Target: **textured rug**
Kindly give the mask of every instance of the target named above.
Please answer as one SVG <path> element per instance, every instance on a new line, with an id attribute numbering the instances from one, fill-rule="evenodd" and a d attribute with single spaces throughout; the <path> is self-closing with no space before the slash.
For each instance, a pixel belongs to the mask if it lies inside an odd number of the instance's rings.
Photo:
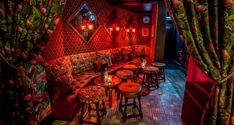
<path id="1" fill-rule="evenodd" d="M 166 76 L 166 80 L 165 82 L 161 81 L 159 88 L 149 92 L 148 95 L 142 96 L 142 100 L 141 100 L 143 115 L 143 119 L 137 118 L 128 119 L 124 124 L 121 118 L 122 116 L 121 114 L 117 109 L 119 101 L 117 101 L 117 97 L 113 94 L 113 104 L 112 108 L 108 109 L 107 113 L 104 117 L 102 121 L 102 125 L 182 125 L 181 117 L 181 113 L 183 101 L 184 92 L 185 80 L 185 74 L 183 74 L 180 70 L 174 69 L 167 69 L 165 70 Z M 55 120 L 52 125 L 78 125 L 79 123 L 79 114 L 80 116 L 79 112 L 71 122 L 67 121 Z M 127 112 L 131 113 L 135 112 L 135 110 L 130 108 Z M 95 121 L 96 119 L 91 117 L 90 121 Z M 106 105 L 108 105 L 108 97 L 106 100 Z"/>

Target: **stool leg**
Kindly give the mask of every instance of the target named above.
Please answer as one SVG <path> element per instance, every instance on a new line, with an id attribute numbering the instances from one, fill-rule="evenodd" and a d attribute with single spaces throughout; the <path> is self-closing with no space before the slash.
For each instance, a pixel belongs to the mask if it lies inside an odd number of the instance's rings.
<path id="1" fill-rule="evenodd" d="M 103 111 L 103 116 L 107 113 L 106 110 L 105 102 L 103 98 L 102 102 L 103 108 L 104 113 Z"/>
<path id="2" fill-rule="evenodd" d="M 101 125 L 99 111 L 99 102 L 95 103 L 96 107 L 96 111 L 97 119 L 97 124 L 100 125 Z"/>
<path id="3" fill-rule="evenodd" d="M 91 104 L 89 102 L 88 107 L 88 113 L 91 113 Z"/>
<path id="4" fill-rule="evenodd" d="M 128 99 L 129 98 L 125 97 L 125 102 L 124 111 L 123 122 L 126 122 L 127 113 L 127 109 Z"/>
<path id="5" fill-rule="evenodd" d="M 110 89 L 108 90 L 109 96 L 109 108 L 113 107 L 112 106 L 112 89 Z"/>
<path id="6" fill-rule="evenodd" d="M 123 96 L 120 94 L 120 100 L 119 107 L 119 111 L 121 111 L 122 105 Z"/>
<path id="7" fill-rule="evenodd" d="M 134 108 L 137 107 L 135 98 L 133 98 L 133 102 L 134 106 L 133 104 Z"/>
<path id="8" fill-rule="evenodd" d="M 138 96 L 139 108 L 140 111 L 139 111 L 141 119 L 143 118 L 143 115 L 141 107 L 141 96 Z"/>
<path id="9" fill-rule="evenodd" d="M 84 119 L 83 114 L 84 116 L 84 102 L 81 102 L 81 110 L 80 121 L 80 125 L 82 125 Z"/>

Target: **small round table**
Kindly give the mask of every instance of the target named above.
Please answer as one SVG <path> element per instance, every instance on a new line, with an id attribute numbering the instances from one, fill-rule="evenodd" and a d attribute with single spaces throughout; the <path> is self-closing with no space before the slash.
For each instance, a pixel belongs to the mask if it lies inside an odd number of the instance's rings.
<path id="1" fill-rule="evenodd" d="M 138 66 L 137 66 L 133 64 L 126 64 L 122 66 L 124 67 L 122 68 L 133 71 L 134 75 L 133 73 L 133 80 L 136 81 L 137 79 L 137 74 L 138 76 L 137 69 L 138 71 Z"/>
<path id="2" fill-rule="evenodd" d="M 144 86 L 145 84 L 148 88 L 153 87 L 157 87 L 157 89 L 159 85 L 158 84 L 157 75 L 159 71 L 160 70 L 156 67 L 152 66 L 147 66 L 143 68 L 144 78 L 143 76 L 143 81 L 142 81 Z"/>
<path id="3" fill-rule="evenodd" d="M 157 79 L 161 80 L 164 80 L 165 82 L 165 74 L 164 69 L 166 68 L 163 68 L 167 65 L 165 63 L 155 62 L 156 63 L 152 63 L 152 65 L 158 67 L 159 69 L 159 78 Z"/>
<path id="4" fill-rule="evenodd" d="M 116 88 L 121 82 L 122 80 L 118 77 L 114 75 L 110 75 L 112 76 L 112 81 L 108 83 L 105 83 L 102 78 L 103 77 L 97 77 L 94 81 L 95 84 L 99 86 L 104 87 L 107 93 L 108 93 L 109 99 L 109 106 L 111 109 L 112 105 L 112 90 Z"/>
<path id="5" fill-rule="evenodd" d="M 116 72 L 116 76 L 117 76 L 123 80 L 125 80 L 125 81 L 129 79 L 133 80 L 132 79 L 134 74 L 133 71 L 129 70 L 119 70 Z"/>

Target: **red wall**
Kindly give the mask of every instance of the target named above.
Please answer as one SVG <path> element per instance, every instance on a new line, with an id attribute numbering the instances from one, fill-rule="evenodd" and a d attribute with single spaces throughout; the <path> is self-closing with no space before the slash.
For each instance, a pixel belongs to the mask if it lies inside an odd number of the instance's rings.
<path id="1" fill-rule="evenodd" d="M 89 42 L 89 44 L 85 41 L 67 24 L 66 20 L 79 8 L 83 1 L 84 0 L 68 0 L 59 24 L 58 25 L 55 31 L 49 40 L 44 52 L 44 56 L 45 60 L 48 60 L 64 56 L 64 55 L 68 55 L 86 52 L 95 51 L 111 48 L 126 46 L 130 45 L 129 37 L 125 31 L 125 26 L 126 20 L 133 16 L 134 21 L 137 25 L 136 29 L 136 33 L 133 34 L 133 44 L 144 44 L 149 45 L 150 33 L 148 38 L 146 37 L 141 37 L 141 28 L 146 26 L 147 27 L 151 27 L 149 26 L 143 25 L 142 20 L 142 15 L 137 14 L 127 10 L 111 5 L 103 0 L 87 0 L 85 1 L 92 10 L 96 16 L 100 24 L 100 27 Z M 111 14 L 114 9 L 116 9 L 118 19 L 122 22 L 122 27 L 119 32 L 115 40 L 107 31 L 105 25 L 108 21 Z"/>

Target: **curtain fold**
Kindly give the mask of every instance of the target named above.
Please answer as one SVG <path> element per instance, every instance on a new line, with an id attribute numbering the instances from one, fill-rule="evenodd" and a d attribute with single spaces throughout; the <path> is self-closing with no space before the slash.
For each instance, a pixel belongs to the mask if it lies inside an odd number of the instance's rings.
<path id="1" fill-rule="evenodd" d="M 207 111 L 203 114 L 204 116 L 201 124 L 234 124 L 233 103 L 234 85 L 232 80 L 234 68 L 234 1 L 230 0 L 164 0 L 168 11 L 173 20 L 173 22 L 177 29 L 179 33 L 181 38 L 184 42 L 187 47 L 190 54 L 193 58 L 202 71 L 215 81 L 216 85 L 211 94 L 210 92 L 211 97 L 207 107 Z"/>
<path id="2" fill-rule="evenodd" d="M 32 124 L 36 125 L 40 123 L 43 119 L 51 113 L 50 102 L 48 95 L 48 83 L 47 85 L 45 70 L 43 64 L 43 59 L 40 55 L 43 48 L 50 36 L 53 32 L 60 19 L 64 7 L 66 3 L 66 0 L 0 0 L 0 65 L 4 68 L 0 70 L 0 74 L 3 75 L 4 95 L 4 100 L 4 110 L 3 112 L 6 123 L 4 124 Z"/>

